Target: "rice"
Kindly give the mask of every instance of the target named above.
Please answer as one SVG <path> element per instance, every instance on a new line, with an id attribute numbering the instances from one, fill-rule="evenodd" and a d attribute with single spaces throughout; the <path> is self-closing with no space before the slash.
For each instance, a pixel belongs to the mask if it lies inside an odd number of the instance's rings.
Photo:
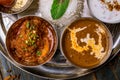
<path id="1" fill-rule="evenodd" d="M 60 27 L 65 26 L 69 24 L 75 20 L 80 17 L 80 12 L 82 11 L 83 7 L 83 0 L 70 0 L 69 6 L 68 7 L 66 11 L 63 16 L 59 19 L 57 20 L 53 20 L 51 16 L 51 12 L 50 12 L 53 1 L 54 0 L 40 0 L 40 11 L 42 15 L 42 17 L 46 19 L 56 25 Z"/>
<path id="2" fill-rule="evenodd" d="M 15 4 L 12 8 L 13 11 L 17 11 L 21 8 L 24 7 L 24 6 L 27 2 L 29 0 L 16 0 L 16 3 Z"/>

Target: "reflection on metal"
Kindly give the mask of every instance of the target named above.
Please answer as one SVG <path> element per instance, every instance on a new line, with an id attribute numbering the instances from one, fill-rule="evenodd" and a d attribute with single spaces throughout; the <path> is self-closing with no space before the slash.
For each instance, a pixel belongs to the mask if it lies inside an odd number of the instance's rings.
<path id="1" fill-rule="evenodd" d="M 117 47 L 117 46 L 120 42 L 120 33 L 118 37 L 118 38 L 115 42 L 113 48 Z"/>
<path id="2" fill-rule="evenodd" d="M 7 31 L 6 31 L 4 23 L 3 24 L 2 14 L 0 12 L 0 22 L 1 28 L 2 28 L 5 35 L 6 35 Z"/>

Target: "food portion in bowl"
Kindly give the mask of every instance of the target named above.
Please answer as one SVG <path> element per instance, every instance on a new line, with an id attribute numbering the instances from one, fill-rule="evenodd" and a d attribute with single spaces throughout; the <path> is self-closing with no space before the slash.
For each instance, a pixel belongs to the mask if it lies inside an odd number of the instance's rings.
<path id="1" fill-rule="evenodd" d="M 15 14 L 19 13 L 23 11 L 29 7 L 33 0 L 1 0 L 0 3 L 0 12 L 11 14 Z"/>
<path id="2" fill-rule="evenodd" d="M 41 18 L 34 16 L 29 16 L 22 18 L 16 21 L 10 28 L 7 34 L 6 41 L 6 45 L 9 53 L 12 58 L 17 62 L 23 65 L 30 66 L 34 66 L 42 64 L 46 62 L 51 59 L 51 58 L 54 54 L 57 47 L 57 36 L 55 31 L 51 24 L 49 23 L 45 20 Z"/>
<path id="3" fill-rule="evenodd" d="M 6 7 L 12 7 L 15 1 L 16 0 L 0 0 L 0 5 Z"/>
<path id="4" fill-rule="evenodd" d="M 111 50 L 112 46 L 112 39 L 111 35 L 109 31 L 105 26 L 106 25 L 104 25 L 98 21 L 90 18 L 82 18 L 74 22 L 66 28 L 65 29 L 63 32 L 61 39 L 61 50 L 62 52 L 69 61 L 76 66 L 83 68 L 94 68 L 100 65 L 106 61 L 110 55 Z"/>
<path id="5" fill-rule="evenodd" d="M 108 23 L 119 23 L 120 21 L 120 0 L 86 0 L 88 1 L 88 5 L 93 16 L 102 21 Z"/>
<path id="6" fill-rule="evenodd" d="M 51 22 L 56 25 L 62 27 L 60 26 L 65 26 L 77 19 L 79 18 L 81 13 L 83 9 L 83 4 L 84 0 L 41 0 L 39 1 L 40 7 L 40 11 L 42 15 L 42 17 L 43 17 Z"/>

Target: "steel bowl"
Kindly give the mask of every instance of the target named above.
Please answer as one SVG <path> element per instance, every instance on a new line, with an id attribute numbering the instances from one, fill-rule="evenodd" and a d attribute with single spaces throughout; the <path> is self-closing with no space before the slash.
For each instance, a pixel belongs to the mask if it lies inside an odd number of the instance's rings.
<path id="1" fill-rule="evenodd" d="M 0 6 L 0 12 L 2 13 L 13 14 L 17 14 L 24 11 L 25 10 L 30 6 L 33 1 L 34 0 L 15 0 L 15 2 L 12 7 L 6 7 Z M 25 2 L 25 3 L 24 4 L 24 2 Z"/>
<path id="2" fill-rule="evenodd" d="M 12 24 L 7 33 L 6 38 L 6 44 L 5 42 L 7 52 L 12 61 L 17 65 L 22 67 L 26 67 L 31 68 L 38 67 L 42 65 L 51 60 L 56 51 L 58 43 L 58 39 L 56 31 L 52 25 L 46 20 L 40 17 L 36 16 L 27 16 L 23 17 L 19 19 L 15 22 Z M 51 25 L 48 27 L 51 29 L 52 33 L 52 35 L 54 35 L 53 39 L 54 37 L 53 41 L 54 39 L 51 49 L 49 50 L 50 51 L 48 56 L 47 54 L 48 57 L 44 60 L 45 61 L 41 63 L 36 65 L 26 65 L 21 63 L 16 60 L 15 59 L 13 56 L 13 52 L 12 52 L 10 40 L 11 40 L 17 36 L 13 36 L 16 35 L 17 35 L 18 31 L 19 33 L 19 28 L 21 27 L 17 26 L 21 24 L 25 21 L 23 20 L 29 19 L 33 19 L 34 18 L 38 18 L 36 19 L 41 20 L 49 24 L 47 25 Z"/>
<path id="3" fill-rule="evenodd" d="M 86 17 L 85 18 L 81 18 L 75 21 L 69 25 L 65 27 L 61 35 L 60 42 L 60 48 L 62 53 L 69 62 L 70 63 L 74 66 L 80 68 L 87 69 L 91 69 L 96 68 L 100 66 L 106 62 L 110 56 L 111 54 L 113 43 L 112 36 L 109 30 L 106 25 L 105 25 L 101 22 L 95 19 Z M 109 40 L 108 45 L 109 43 L 109 47 L 107 55 L 106 54 L 102 60 L 101 60 L 99 64 L 91 67 L 87 67 L 79 66 L 74 63 L 71 61 L 70 60 L 66 55 L 66 54 L 63 50 L 63 46 L 62 48 L 63 44 L 62 46 L 63 38 L 63 36 L 65 32 L 69 27 L 70 25 L 76 22 L 80 22 L 79 23 L 83 20 L 90 20 L 95 21 L 99 23 L 101 23 L 99 24 L 103 26 L 103 29 L 105 29 L 105 32 L 106 30 L 109 38 L 108 42 Z"/>

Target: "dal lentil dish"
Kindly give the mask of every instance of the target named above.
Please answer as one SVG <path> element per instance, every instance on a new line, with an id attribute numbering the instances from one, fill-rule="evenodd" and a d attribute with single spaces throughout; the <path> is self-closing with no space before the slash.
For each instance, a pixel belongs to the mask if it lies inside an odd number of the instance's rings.
<path id="1" fill-rule="evenodd" d="M 61 45 L 62 51 L 66 57 L 70 62 L 76 66 L 84 68 L 92 68 L 97 66 L 103 62 L 110 56 L 111 46 L 112 42 L 110 33 L 107 29 L 107 28 L 103 27 L 105 26 L 99 22 L 95 20 L 90 18 L 91 19 L 87 18 L 83 18 L 83 19 L 78 20 L 74 22 L 64 30 L 61 40 Z"/>

